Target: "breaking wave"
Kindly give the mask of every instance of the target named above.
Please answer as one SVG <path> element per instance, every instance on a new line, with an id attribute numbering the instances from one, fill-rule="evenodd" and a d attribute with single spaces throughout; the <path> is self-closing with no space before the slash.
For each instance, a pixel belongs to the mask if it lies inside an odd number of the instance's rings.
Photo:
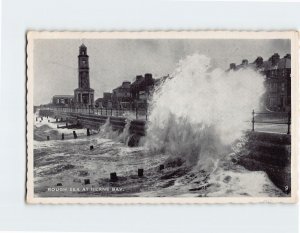
<path id="1" fill-rule="evenodd" d="M 244 122 L 251 120 L 251 110 L 259 108 L 260 99 L 264 92 L 263 77 L 258 73 L 251 69 L 242 69 L 235 71 L 227 71 L 212 68 L 210 58 L 199 54 L 193 54 L 180 61 L 170 78 L 166 79 L 156 90 L 153 95 L 150 105 L 150 110 L 149 123 L 145 140 L 145 145 L 152 151 L 157 151 L 169 153 L 170 155 L 183 158 L 192 165 L 203 165 L 206 161 L 219 158 L 229 150 L 231 146 L 236 140 L 241 138 L 244 130 L 249 129 L 249 124 Z"/>

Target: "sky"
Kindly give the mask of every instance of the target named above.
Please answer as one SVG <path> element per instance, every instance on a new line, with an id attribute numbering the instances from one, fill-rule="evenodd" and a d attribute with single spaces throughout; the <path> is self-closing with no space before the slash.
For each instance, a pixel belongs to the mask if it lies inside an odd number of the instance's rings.
<path id="1" fill-rule="evenodd" d="M 134 81 L 136 75 L 143 75 L 146 73 L 152 73 L 154 77 L 161 77 L 173 72 L 179 60 L 198 52 L 211 58 L 213 67 L 224 69 L 228 68 L 230 63 L 240 64 L 243 59 L 247 59 L 252 63 L 258 56 L 262 56 L 266 60 L 276 52 L 282 57 L 291 51 L 290 46 L 290 40 L 276 39 L 269 40 L 265 39 L 255 39 L 251 40 L 241 39 L 153 39 L 146 40 L 142 39 L 45 39 L 39 39 L 34 41 L 34 105 L 37 105 L 49 103 L 54 95 L 73 95 L 75 90 L 78 86 L 78 61 L 79 47 L 83 42 L 87 47 L 87 54 L 89 55 L 90 75 L 90 85 L 95 91 L 95 99 L 102 97 L 103 92 L 111 91 L 120 85 L 124 81 Z"/>

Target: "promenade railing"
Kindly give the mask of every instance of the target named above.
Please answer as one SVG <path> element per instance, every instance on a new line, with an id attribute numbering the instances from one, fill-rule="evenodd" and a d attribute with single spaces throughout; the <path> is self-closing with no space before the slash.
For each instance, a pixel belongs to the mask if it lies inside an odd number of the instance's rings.
<path id="1" fill-rule="evenodd" d="M 148 120 L 148 113 L 147 109 L 143 108 L 127 109 L 123 109 L 105 108 L 85 107 L 71 107 L 55 106 L 47 107 L 47 108 L 61 112 L 72 113 L 79 113 L 91 115 L 111 116 L 120 117 L 125 117 L 133 119 Z"/>
<path id="2" fill-rule="evenodd" d="M 251 119 L 252 127 L 252 131 L 264 131 L 282 133 L 290 134 L 291 122 L 291 112 L 255 112 L 253 109 L 252 114 L 252 121 Z"/>
<path id="3" fill-rule="evenodd" d="M 278 133 L 283 133 L 290 134 L 291 128 L 291 112 L 255 112 L 253 109 L 252 113 L 252 117 L 250 121 L 247 121 L 248 123 L 251 122 L 251 131 L 262 131 Z M 143 108 L 127 109 L 99 108 L 91 107 L 73 107 L 53 106 L 48 107 L 43 107 L 42 109 L 50 109 L 62 112 L 77 113 L 92 115 L 110 116 L 119 117 L 125 117 L 131 119 L 148 120 L 148 113 L 147 109 Z"/>

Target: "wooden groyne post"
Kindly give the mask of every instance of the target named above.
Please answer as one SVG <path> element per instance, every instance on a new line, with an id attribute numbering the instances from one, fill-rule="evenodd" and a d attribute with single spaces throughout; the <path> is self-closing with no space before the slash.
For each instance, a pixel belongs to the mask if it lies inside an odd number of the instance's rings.
<path id="1" fill-rule="evenodd" d="M 115 172 L 111 173 L 110 174 L 110 181 L 114 182 L 118 180 L 117 173 Z"/>
<path id="2" fill-rule="evenodd" d="M 139 177 L 143 177 L 143 174 L 144 170 L 142 169 L 138 169 L 138 175 Z"/>

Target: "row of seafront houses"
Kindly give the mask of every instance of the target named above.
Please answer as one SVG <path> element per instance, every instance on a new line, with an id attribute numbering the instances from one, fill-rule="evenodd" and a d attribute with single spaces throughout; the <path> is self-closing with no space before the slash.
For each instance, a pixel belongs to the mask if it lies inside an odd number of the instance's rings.
<path id="1" fill-rule="evenodd" d="M 265 78 L 264 83 L 266 91 L 265 92 L 262 103 L 263 103 L 264 110 L 278 112 L 291 112 L 291 55 L 287 54 L 282 58 L 280 58 L 279 54 L 275 52 L 268 60 L 264 61 L 262 57 L 257 57 L 251 64 L 245 58 L 239 66 L 231 62 L 229 70 L 233 71 L 245 68 L 251 68 L 261 73 Z"/>
<path id="2" fill-rule="evenodd" d="M 95 100 L 93 105 L 88 107 L 111 109 L 115 109 L 132 110 L 136 108 L 143 109 L 147 108 L 147 103 L 150 97 L 153 92 L 155 87 L 159 85 L 161 81 L 169 77 L 168 75 L 158 79 L 154 79 L 150 73 L 147 73 L 144 75 L 137 75 L 135 81 L 131 83 L 130 81 L 125 81 L 118 87 L 112 90 L 112 92 L 104 92 L 102 97 Z M 51 105 L 54 106 L 71 107 L 75 105 L 73 95 L 57 95 L 53 96 Z"/>
<path id="3" fill-rule="evenodd" d="M 147 108 L 147 103 L 155 87 L 164 80 L 172 77 L 166 76 L 156 79 L 153 78 L 151 73 L 147 73 L 144 75 L 138 75 L 133 82 L 125 81 L 118 87 L 109 92 L 103 93 L 103 97 L 99 98 L 94 101 L 94 90 L 89 87 L 89 71 L 87 50 L 85 45 L 81 45 L 79 49 L 79 54 L 78 58 L 79 62 L 79 88 L 74 90 L 74 95 L 57 95 L 53 96 L 50 106 L 56 106 L 69 107 L 82 106 L 83 104 L 77 101 L 86 99 L 85 107 L 128 110 L 139 109 L 143 109 Z M 276 53 L 267 60 L 265 62 L 262 57 L 258 57 L 251 63 L 244 59 L 241 64 L 237 65 L 235 63 L 231 63 L 228 72 L 233 72 L 240 69 L 251 68 L 256 70 L 264 75 L 266 91 L 262 101 L 265 109 L 270 111 L 279 112 L 289 112 L 291 108 L 291 57 L 289 53 L 282 58 Z"/>
<path id="4" fill-rule="evenodd" d="M 111 93 L 109 92 L 104 93 L 102 98 L 96 99 L 95 103 L 95 107 L 105 108 L 122 109 L 136 109 L 134 108 L 144 109 L 147 107 L 147 103 L 156 86 L 158 86 L 161 80 L 162 79 L 154 79 L 151 73 L 146 73 L 144 76 L 140 75 L 136 76 L 136 80 L 132 83 L 128 81 L 124 81 L 118 88 L 113 89 Z M 167 78 L 167 76 L 162 78 Z"/>

